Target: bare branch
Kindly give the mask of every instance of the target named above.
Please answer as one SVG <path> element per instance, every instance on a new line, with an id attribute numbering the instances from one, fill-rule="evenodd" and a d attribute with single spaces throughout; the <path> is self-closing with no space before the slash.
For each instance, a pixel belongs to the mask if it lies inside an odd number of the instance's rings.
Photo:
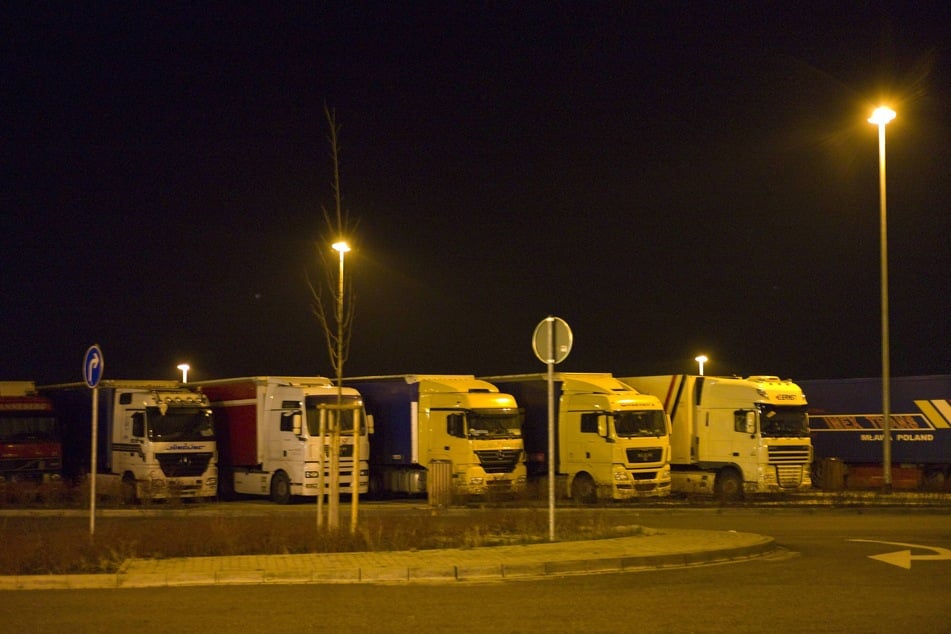
<path id="1" fill-rule="evenodd" d="M 324 333 L 331 367 L 337 376 L 342 376 L 342 368 L 349 356 L 352 328 L 355 312 L 355 296 L 353 290 L 352 279 L 345 279 L 342 297 L 337 276 L 337 261 L 330 257 L 329 244 L 352 234 L 357 225 L 351 225 L 343 203 L 343 196 L 340 178 L 340 148 L 339 137 L 340 127 L 337 123 L 335 111 L 324 104 L 324 112 L 329 128 L 328 139 L 332 169 L 331 189 L 333 196 L 333 204 L 331 209 L 321 206 L 325 229 L 317 246 L 317 260 L 324 274 L 324 284 L 318 284 L 308 273 L 308 285 L 311 292 L 312 312 Z M 337 310 L 337 301 L 343 302 L 342 316 Z"/>

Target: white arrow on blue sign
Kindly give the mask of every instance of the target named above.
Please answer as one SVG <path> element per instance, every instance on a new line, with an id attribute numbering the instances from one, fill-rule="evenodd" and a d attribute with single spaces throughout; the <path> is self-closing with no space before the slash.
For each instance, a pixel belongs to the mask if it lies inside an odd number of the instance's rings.
<path id="1" fill-rule="evenodd" d="M 102 352 L 98 345 L 93 345 L 87 351 L 84 358 L 83 367 L 83 377 L 86 384 L 89 388 L 95 388 L 98 384 L 102 376 L 104 363 Z"/>

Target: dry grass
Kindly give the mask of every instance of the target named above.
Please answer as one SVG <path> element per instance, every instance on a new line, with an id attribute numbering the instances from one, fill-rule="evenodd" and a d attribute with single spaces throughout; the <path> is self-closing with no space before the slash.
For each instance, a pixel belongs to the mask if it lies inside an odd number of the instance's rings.
<path id="1" fill-rule="evenodd" d="M 79 507 L 83 500 L 88 504 L 88 490 L 84 496 L 81 486 L 80 488 L 61 481 L 38 484 L 27 482 L 0 482 L 0 508 L 64 508 Z"/>
<path id="2" fill-rule="evenodd" d="M 179 501 L 146 505 L 159 514 L 140 517 L 97 517 L 94 538 L 89 537 L 89 516 L 16 515 L 0 518 L 0 575 L 105 573 L 114 572 L 129 558 L 152 558 L 424 549 L 534 543 L 548 540 L 548 508 L 530 507 L 526 509 L 486 508 L 468 509 L 463 513 L 431 510 L 423 506 L 409 510 L 362 513 L 357 532 L 350 534 L 348 516 L 342 519 L 340 530 L 317 530 L 314 513 L 237 516 L 208 515 L 189 512 L 189 508 L 207 508 Z M 558 539 L 578 539 L 629 534 L 638 527 L 615 527 L 604 513 L 593 507 L 589 512 L 567 515 L 559 520 Z M 55 487 L 31 493 L 4 491 L 2 508 L 78 508 L 89 499 L 80 492 L 54 493 Z"/>

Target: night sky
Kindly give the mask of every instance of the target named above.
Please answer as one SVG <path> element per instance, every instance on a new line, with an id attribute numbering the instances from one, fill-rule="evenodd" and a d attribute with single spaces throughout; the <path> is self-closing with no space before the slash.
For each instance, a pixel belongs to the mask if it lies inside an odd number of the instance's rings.
<path id="1" fill-rule="evenodd" d="M 321 329 L 312 312 L 308 279 L 323 282 L 318 249 L 337 262 L 321 209 L 333 207 L 326 107 L 334 109 L 339 127 L 341 182 L 354 250 L 345 257 L 357 313 L 345 374 L 542 372 L 530 345 L 536 324 L 554 314 L 572 326 L 575 345 L 558 370 L 640 374 L 696 371 L 695 355 L 708 355 L 707 374 L 771 374 L 795 378 L 881 376 L 878 129 L 865 121 L 881 100 L 899 113 L 886 130 L 892 375 L 951 373 L 951 20 L 947 2 L 558 2 L 92 3 L 7 3 L 2 14 L 2 214 L 0 218 L 0 380 L 80 381 L 83 352 L 95 342 L 104 350 L 105 378 L 177 378 L 176 364 L 188 361 L 193 380 L 233 376 L 333 374 Z"/>

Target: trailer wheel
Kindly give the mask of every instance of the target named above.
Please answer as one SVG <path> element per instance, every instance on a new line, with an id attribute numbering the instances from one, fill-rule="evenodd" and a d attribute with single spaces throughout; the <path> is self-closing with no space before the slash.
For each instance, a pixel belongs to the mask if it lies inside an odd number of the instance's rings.
<path id="1" fill-rule="evenodd" d="M 130 474 L 125 474 L 122 479 L 121 484 L 121 495 L 122 503 L 126 505 L 133 505 L 138 502 L 137 489 L 137 485 L 134 477 Z"/>
<path id="2" fill-rule="evenodd" d="M 743 498 L 743 488 L 742 479 L 738 471 L 732 468 L 728 468 L 721 471 L 717 474 L 714 486 L 714 491 L 717 497 L 724 501 L 735 501 Z"/>
<path id="3" fill-rule="evenodd" d="M 574 478 L 571 485 L 571 496 L 577 502 L 587 504 L 595 502 L 597 498 L 597 491 L 595 483 L 591 476 L 586 473 L 579 473 Z"/>
<path id="4" fill-rule="evenodd" d="M 270 493 L 271 500 L 277 504 L 287 504 L 291 501 L 290 482 L 288 477 L 284 471 L 277 471 L 274 475 L 271 482 Z"/>
<path id="5" fill-rule="evenodd" d="M 940 469 L 934 469 L 925 472 L 924 477 L 923 486 L 926 491 L 933 492 L 941 492 L 945 490 L 947 485 L 947 477 L 944 471 Z"/>

